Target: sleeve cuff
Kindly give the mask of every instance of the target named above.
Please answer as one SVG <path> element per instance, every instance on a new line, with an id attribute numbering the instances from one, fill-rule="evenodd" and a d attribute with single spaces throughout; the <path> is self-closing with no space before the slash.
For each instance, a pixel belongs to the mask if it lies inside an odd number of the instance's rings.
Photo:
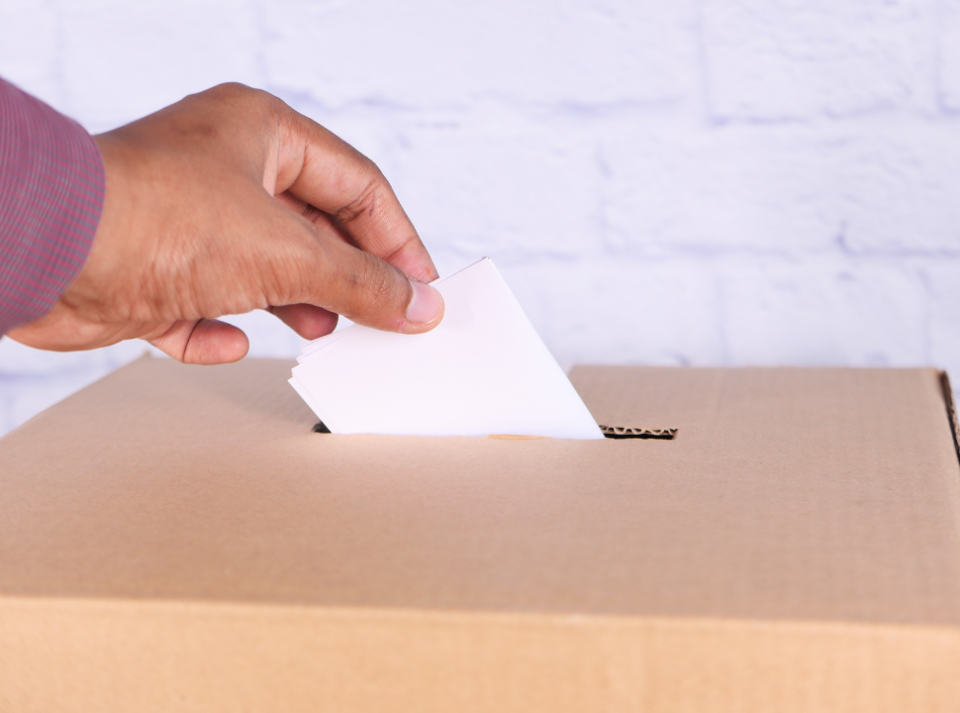
<path id="1" fill-rule="evenodd" d="M 45 315 L 82 269 L 91 248 L 100 220 L 105 194 L 105 174 L 103 160 L 95 141 L 80 125 L 8 83 L 0 79 L 0 334 Z"/>

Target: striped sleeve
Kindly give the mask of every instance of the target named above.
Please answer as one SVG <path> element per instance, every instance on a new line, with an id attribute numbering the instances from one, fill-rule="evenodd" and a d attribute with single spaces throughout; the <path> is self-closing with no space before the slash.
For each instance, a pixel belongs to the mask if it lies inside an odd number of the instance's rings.
<path id="1" fill-rule="evenodd" d="M 0 335 L 15 327 L 37 319 L 47 313 L 83 267 L 98 227 L 104 198 L 105 178 L 103 161 L 96 143 L 84 129 L 42 102 L 0 79 Z"/>

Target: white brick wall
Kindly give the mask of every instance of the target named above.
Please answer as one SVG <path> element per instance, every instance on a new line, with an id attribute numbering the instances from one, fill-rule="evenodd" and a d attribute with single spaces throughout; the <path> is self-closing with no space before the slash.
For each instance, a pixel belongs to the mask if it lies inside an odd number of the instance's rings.
<path id="1" fill-rule="evenodd" d="M 221 81 L 237 80 L 268 89 L 346 138 L 382 165 L 444 272 L 484 253 L 495 257 L 548 344 L 562 362 L 582 360 L 673 364 L 762 364 L 939 365 L 960 373 L 960 0 L 493 0 L 483 3 L 304 0 L 45 0 L 5 0 L 0 6 L 0 73 L 99 132 Z M 126 344 L 89 354 L 43 354 L 3 340 L 0 344 L 0 433 L 142 351 L 142 344 Z M 271 317 L 261 314 L 236 318 L 251 334 L 253 355 L 293 355 L 300 340 Z"/>

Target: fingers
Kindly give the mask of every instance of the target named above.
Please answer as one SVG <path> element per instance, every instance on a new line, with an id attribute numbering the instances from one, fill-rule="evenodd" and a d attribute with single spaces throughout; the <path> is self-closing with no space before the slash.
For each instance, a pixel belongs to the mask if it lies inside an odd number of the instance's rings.
<path id="1" fill-rule="evenodd" d="M 283 263 L 271 266 L 267 274 L 282 276 L 275 283 L 283 291 L 267 298 L 273 304 L 309 304 L 346 317 L 357 323 L 383 330 L 414 334 L 428 331 L 439 323 L 443 314 L 443 299 L 433 287 L 410 279 L 398 268 L 371 254 L 355 247 L 277 206 L 274 210 L 284 217 L 270 221 L 274 230 L 291 234 L 299 232 L 304 239 L 296 241 L 299 250 L 286 256 Z M 307 319 L 313 321 L 311 328 L 321 328 L 323 317 L 316 313 L 309 316 L 304 312 L 281 310 L 282 315 L 296 320 L 305 328 Z"/>
<path id="2" fill-rule="evenodd" d="M 320 307 L 308 304 L 295 304 L 291 305 L 270 307 L 268 311 L 275 315 L 302 337 L 310 340 L 317 339 L 333 332 L 338 322 L 338 315 Z"/>
<path id="3" fill-rule="evenodd" d="M 375 164 L 333 134 L 311 120 L 285 107 L 282 124 L 275 193 L 289 192 L 303 201 L 337 218 L 362 249 L 394 265 L 416 280 L 430 282 L 439 276 L 427 251 L 389 184 Z"/>
<path id="4" fill-rule="evenodd" d="M 360 324 L 383 330 L 414 334 L 425 332 L 434 328 L 442 318 L 444 306 L 440 293 L 428 285 L 407 278 L 398 268 L 368 253 L 336 241 L 331 241 L 327 254 L 333 253 L 334 259 L 325 261 L 324 293 L 317 298 L 325 298 L 328 303 L 324 306 Z"/>
<path id="5" fill-rule="evenodd" d="M 276 201 L 305 218 L 322 230 L 336 235 L 345 242 L 352 245 L 357 244 L 340 220 L 321 210 L 294 195 L 288 190 L 275 196 Z"/>
<path id="6" fill-rule="evenodd" d="M 244 357 L 249 349 L 249 343 L 245 334 L 238 328 L 217 320 L 200 319 L 195 321 L 178 321 L 161 335 L 147 340 L 152 344 L 170 356 L 184 363 L 209 365 L 235 362 Z"/>

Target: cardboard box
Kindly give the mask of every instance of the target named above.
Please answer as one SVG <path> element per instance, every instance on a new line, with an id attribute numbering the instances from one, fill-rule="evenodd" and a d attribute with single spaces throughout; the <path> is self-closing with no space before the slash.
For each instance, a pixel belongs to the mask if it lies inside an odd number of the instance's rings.
<path id="1" fill-rule="evenodd" d="M 312 433 L 315 418 L 286 383 L 290 362 L 252 359 L 227 367 L 190 367 L 147 358 L 128 366 L 40 415 L 0 441 L 0 711 L 490 711 L 891 712 L 960 710 L 960 467 L 939 373 L 932 370 L 575 368 L 571 378 L 600 423 L 678 431 L 675 439 L 582 441 L 340 436 Z"/>

